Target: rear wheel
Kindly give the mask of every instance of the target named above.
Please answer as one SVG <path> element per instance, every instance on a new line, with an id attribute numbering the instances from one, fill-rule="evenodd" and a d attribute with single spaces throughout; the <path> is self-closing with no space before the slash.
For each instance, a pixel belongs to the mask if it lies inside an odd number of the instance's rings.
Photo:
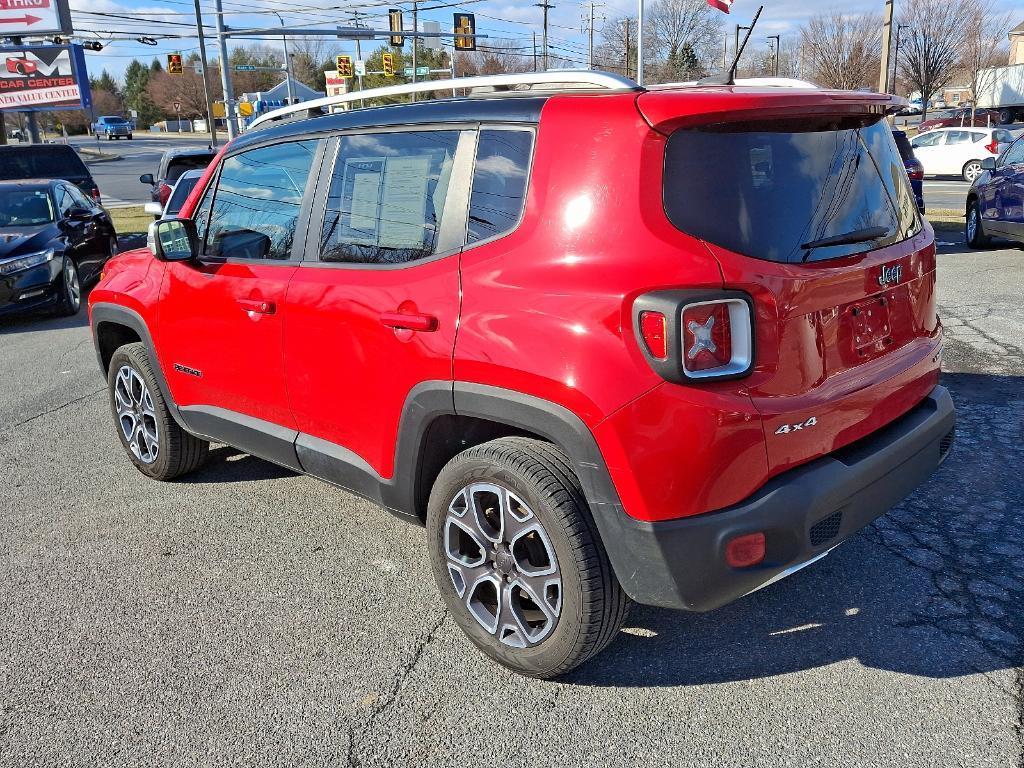
<path id="1" fill-rule="evenodd" d="M 973 248 L 982 248 L 990 244 L 991 240 L 984 234 L 982 221 L 978 204 L 976 200 L 970 202 L 967 213 L 965 229 L 965 238 L 969 246 Z"/>
<path id="2" fill-rule="evenodd" d="M 118 348 L 112 357 L 108 373 L 108 387 L 112 411 L 117 427 L 117 433 L 130 460 L 144 474 L 158 480 L 170 480 L 197 469 L 205 460 L 208 453 L 209 443 L 183 430 L 170 413 L 158 385 L 143 343 L 133 343 Z"/>
<path id="3" fill-rule="evenodd" d="M 625 618 L 628 601 L 615 577 L 567 455 L 552 444 L 524 438 L 505 438 L 468 449 L 451 460 L 440 473 L 430 495 L 427 524 L 430 557 L 435 580 L 453 617 L 470 640 L 490 658 L 519 673 L 540 678 L 556 677 L 569 671 L 603 650 L 616 636 Z"/>
<path id="4" fill-rule="evenodd" d="M 999 112 L 999 118 L 1000 124 L 1012 124 L 1016 118 L 1016 113 L 1010 109 L 1001 109 Z"/>
<path id="5" fill-rule="evenodd" d="M 981 174 L 983 171 L 980 160 L 973 160 L 966 163 L 962 171 L 962 178 L 969 183 L 973 183 Z"/>

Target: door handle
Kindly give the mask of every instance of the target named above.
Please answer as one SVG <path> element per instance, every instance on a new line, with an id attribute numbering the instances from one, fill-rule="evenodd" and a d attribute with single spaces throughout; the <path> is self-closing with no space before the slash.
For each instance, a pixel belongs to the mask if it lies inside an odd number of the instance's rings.
<path id="1" fill-rule="evenodd" d="M 276 313 L 276 306 L 274 302 L 262 300 L 244 299 L 238 299 L 237 302 L 242 309 L 247 312 L 270 315 Z"/>
<path id="2" fill-rule="evenodd" d="M 380 320 L 385 326 L 397 329 L 405 329 L 415 331 L 429 332 L 436 331 L 438 327 L 437 317 L 419 313 L 405 313 L 396 311 L 381 313 Z"/>

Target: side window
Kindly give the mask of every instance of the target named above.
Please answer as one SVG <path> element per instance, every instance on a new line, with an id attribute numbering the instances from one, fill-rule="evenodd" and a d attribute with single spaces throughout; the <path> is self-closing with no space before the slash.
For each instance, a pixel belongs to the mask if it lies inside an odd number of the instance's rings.
<path id="1" fill-rule="evenodd" d="M 1024 136 L 1010 146 L 1003 155 L 998 164 L 1000 167 L 1012 165 L 1024 164 Z"/>
<path id="2" fill-rule="evenodd" d="M 520 130 L 483 129 L 480 133 L 470 203 L 467 240 L 470 244 L 507 233 L 515 227 L 523 211 L 533 137 L 532 131 Z"/>
<path id="3" fill-rule="evenodd" d="M 320 261 L 369 264 L 402 264 L 436 254 L 459 132 L 441 130 L 350 135 L 341 137 L 331 180 L 321 239 Z"/>
<path id="4" fill-rule="evenodd" d="M 964 131 L 949 131 L 947 134 L 946 145 L 961 144 L 970 141 L 970 136 L 968 132 Z"/>
<path id="5" fill-rule="evenodd" d="M 57 204 L 61 217 L 66 217 L 74 204 L 73 200 L 67 189 L 64 185 L 61 185 L 56 188 L 56 198 Z"/>
<path id="6" fill-rule="evenodd" d="M 985 140 L 987 137 L 985 133 L 979 132 L 970 132 L 970 142 L 976 143 Z"/>
<path id="7" fill-rule="evenodd" d="M 67 189 L 68 193 L 72 199 L 74 205 L 89 210 L 96 210 L 96 205 L 88 198 L 76 187 L 72 186 L 68 186 Z"/>
<path id="8" fill-rule="evenodd" d="M 915 148 L 920 147 L 931 147 L 939 144 L 943 135 L 941 132 L 936 132 L 932 133 L 926 133 L 914 138 L 912 144 Z"/>
<path id="9" fill-rule="evenodd" d="M 209 223 L 204 232 L 206 255 L 221 258 L 287 260 L 290 256 L 297 223 L 318 142 L 314 141 L 298 141 L 255 149 L 224 159 L 209 216 Z"/>

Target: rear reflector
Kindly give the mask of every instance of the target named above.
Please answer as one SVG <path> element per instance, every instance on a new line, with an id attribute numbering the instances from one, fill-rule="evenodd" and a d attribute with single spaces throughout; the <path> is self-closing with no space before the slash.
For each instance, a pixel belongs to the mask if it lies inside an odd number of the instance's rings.
<path id="1" fill-rule="evenodd" d="M 765 542 L 765 535 L 763 531 L 734 538 L 726 544 L 725 557 L 726 563 L 733 568 L 745 568 L 759 564 L 764 560 L 766 551 Z"/>
<path id="2" fill-rule="evenodd" d="M 667 319 L 661 312 L 644 311 L 639 314 L 639 324 L 642 338 L 650 355 L 662 361 L 668 357 L 667 336 Z"/>

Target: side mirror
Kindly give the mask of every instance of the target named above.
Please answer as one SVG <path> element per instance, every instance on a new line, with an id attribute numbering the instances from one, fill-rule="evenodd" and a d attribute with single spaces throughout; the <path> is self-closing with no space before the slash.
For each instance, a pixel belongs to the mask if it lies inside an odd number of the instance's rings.
<path id="1" fill-rule="evenodd" d="M 157 202 L 149 202 L 144 205 L 144 212 L 159 218 L 163 215 L 163 206 Z"/>
<path id="2" fill-rule="evenodd" d="M 198 253 L 198 237 L 194 222 L 188 219 L 171 218 L 159 220 L 150 224 L 148 234 L 147 245 L 152 255 L 157 259 L 163 261 L 188 261 L 194 259 Z"/>
<path id="3" fill-rule="evenodd" d="M 155 185 L 155 180 L 153 174 L 149 173 L 140 176 L 139 181 L 144 184 Z"/>
<path id="4" fill-rule="evenodd" d="M 992 171 L 996 169 L 996 158 L 992 157 L 986 157 L 981 160 L 981 167 L 983 170 Z"/>

